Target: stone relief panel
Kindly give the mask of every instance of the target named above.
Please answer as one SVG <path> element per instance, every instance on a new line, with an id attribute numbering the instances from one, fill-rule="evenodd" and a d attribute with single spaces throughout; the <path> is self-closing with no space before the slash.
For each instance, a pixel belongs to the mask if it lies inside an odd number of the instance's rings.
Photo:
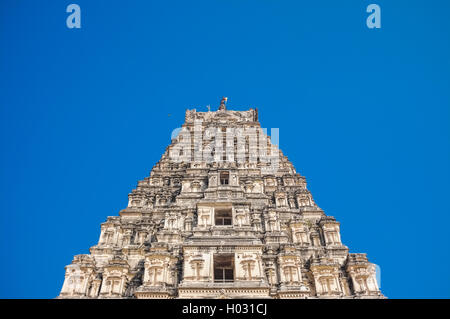
<path id="1" fill-rule="evenodd" d="M 176 281 L 176 275 L 174 267 L 177 261 L 175 257 L 170 256 L 170 254 L 166 253 L 162 254 L 157 252 L 152 252 L 146 256 L 145 261 L 145 269 L 143 283 L 147 286 L 156 286 L 175 285 Z"/>
<path id="2" fill-rule="evenodd" d="M 315 206 L 315 204 L 310 193 L 308 192 L 300 192 L 302 193 L 297 193 L 296 198 L 298 207 L 300 208 L 303 207 L 310 207 Z"/>
<path id="3" fill-rule="evenodd" d="M 197 226 L 201 228 L 207 228 L 211 226 L 212 225 L 213 211 L 213 207 L 199 207 L 198 210 L 198 217 Z"/>
<path id="4" fill-rule="evenodd" d="M 369 263 L 365 255 L 366 254 L 350 254 L 347 263 L 346 270 L 349 276 L 351 281 L 351 285 L 353 289 L 353 293 L 360 295 L 379 295 L 379 289 L 376 277 L 376 268 L 374 264 Z"/>
<path id="5" fill-rule="evenodd" d="M 343 294 L 342 288 L 340 284 L 339 277 L 339 265 L 332 260 L 328 259 L 324 257 L 313 261 L 311 267 L 311 271 L 314 277 L 315 288 L 317 296 L 335 296 Z"/>
<path id="6" fill-rule="evenodd" d="M 91 268 L 83 268 L 76 264 L 66 266 L 66 271 L 65 278 L 62 290 L 61 289 L 61 294 L 65 296 L 82 296 L 86 295 L 88 286 L 89 279 L 92 274 L 94 270 Z"/>
<path id="7" fill-rule="evenodd" d="M 333 220 L 332 221 L 326 220 L 325 221 L 321 221 L 320 223 L 325 244 L 328 245 L 341 245 L 340 229 L 339 224 L 339 223 Z"/>
<path id="8" fill-rule="evenodd" d="M 306 222 L 300 221 L 294 221 L 290 223 L 290 230 L 293 243 L 298 244 L 304 246 L 309 246 L 310 244 L 310 240 L 308 228 Z"/>
<path id="9" fill-rule="evenodd" d="M 184 272 L 183 281 L 200 281 L 207 282 L 212 280 L 212 274 L 210 273 L 211 265 L 211 253 L 194 250 L 185 250 L 184 255 L 184 261 L 185 259 L 183 270 L 184 268 L 183 274 Z"/>
<path id="10" fill-rule="evenodd" d="M 275 259 L 265 260 L 265 269 L 266 277 L 270 286 L 275 286 L 279 283 L 278 272 L 278 264 Z"/>
<path id="11" fill-rule="evenodd" d="M 165 214 L 164 225 L 164 230 L 171 231 L 185 230 L 184 229 L 184 216 L 181 215 L 177 212 L 168 212 Z"/>
<path id="12" fill-rule="evenodd" d="M 240 251 L 235 254 L 236 262 L 236 279 L 246 281 L 260 281 L 265 279 L 263 268 L 262 264 L 261 255 L 257 253 L 249 251 L 245 251 L 241 252 Z"/>
<path id="13" fill-rule="evenodd" d="M 181 192 L 184 193 L 198 193 L 204 191 L 204 190 L 206 187 L 205 183 L 203 180 L 197 179 L 192 180 L 188 179 L 190 180 L 184 180 L 180 183 L 182 183 L 182 188 Z"/>
<path id="14" fill-rule="evenodd" d="M 280 224 L 278 216 L 278 213 L 275 211 L 269 211 L 265 216 L 265 227 L 266 231 L 270 232 L 274 232 L 281 231 Z"/>
<path id="15" fill-rule="evenodd" d="M 247 207 L 238 207 L 234 208 L 234 220 L 233 225 L 241 227 L 244 226 L 250 226 L 250 217 L 249 208 Z"/>
<path id="16" fill-rule="evenodd" d="M 103 276 L 103 280 L 100 291 L 100 296 L 107 297 L 118 297 L 123 295 L 125 291 L 127 282 L 129 281 L 129 265 L 125 261 L 120 262 L 122 263 L 107 265 L 109 266 L 104 267 Z"/>
<path id="17" fill-rule="evenodd" d="M 288 250 L 278 258 L 279 267 L 280 271 L 280 283 L 285 285 L 289 285 L 300 286 L 302 283 L 301 267 L 302 263 L 301 262 L 301 258 L 292 251 Z"/>
<path id="18" fill-rule="evenodd" d="M 101 233 L 99 241 L 99 245 L 117 245 L 122 238 L 122 234 L 120 232 L 119 227 L 114 225 L 108 224 L 103 224 L 101 228 Z"/>
<path id="19" fill-rule="evenodd" d="M 277 209 L 278 208 L 284 208 L 288 207 L 287 194 L 283 192 L 276 192 L 274 196 L 275 196 L 275 201 Z"/>

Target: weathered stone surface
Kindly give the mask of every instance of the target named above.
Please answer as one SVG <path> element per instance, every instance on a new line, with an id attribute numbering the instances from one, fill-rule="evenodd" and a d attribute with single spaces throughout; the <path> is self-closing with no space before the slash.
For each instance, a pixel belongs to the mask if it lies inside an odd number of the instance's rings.
<path id="1" fill-rule="evenodd" d="M 59 298 L 383 298 L 376 281 L 374 265 L 368 262 L 365 254 L 349 254 L 348 248 L 341 243 L 339 222 L 324 213 L 316 204 L 306 186 L 306 179 L 296 172 L 292 164 L 260 129 L 257 110 L 228 111 L 223 100 L 217 112 L 199 112 L 187 110 L 183 128 L 192 135 L 197 134 L 203 138 L 210 127 L 224 133 L 227 128 L 242 129 L 255 128 L 241 146 L 247 155 L 238 160 L 239 141 L 231 139 L 227 142 L 228 133 L 223 136 L 223 149 L 230 151 L 220 155 L 217 144 L 213 144 L 208 161 L 203 155 L 197 158 L 198 150 L 193 151 L 188 160 L 180 161 L 174 159 L 173 153 L 181 154 L 179 137 L 173 140 L 158 163 L 153 167 L 150 176 L 138 182 L 137 188 L 130 193 L 128 207 L 102 224 L 98 244 L 90 248 L 90 255 L 77 255 L 66 269 L 65 279 Z M 277 169 L 267 169 L 268 164 L 260 160 L 252 161 L 251 152 L 259 153 L 264 146 L 266 157 L 277 156 Z M 195 124 L 200 122 L 200 132 L 195 132 Z M 256 136 L 259 142 L 255 145 L 250 140 Z M 202 152 L 209 146 L 202 141 Z"/>

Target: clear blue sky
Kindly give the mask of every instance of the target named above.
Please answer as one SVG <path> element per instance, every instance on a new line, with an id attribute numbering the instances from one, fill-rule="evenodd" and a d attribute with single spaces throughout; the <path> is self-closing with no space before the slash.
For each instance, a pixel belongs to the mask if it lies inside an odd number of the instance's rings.
<path id="1" fill-rule="evenodd" d="M 262 127 L 280 128 L 280 146 L 299 172 L 306 177 L 315 200 L 325 211 L 341 222 L 342 239 L 352 252 L 366 252 L 370 260 L 381 267 L 382 292 L 390 298 L 433 297 L 450 297 L 449 250 L 450 195 L 450 2 L 445 0 L 395 1 L 366 0 L 318 1 L 244 0 L 198 1 L 2 0 L 0 4 L 0 113 L 1 163 L 0 167 L 1 229 L 0 298 L 52 298 L 58 295 L 64 279 L 64 266 L 71 262 L 73 255 L 84 253 L 98 241 L 101 223 L 127 206 L 127 195 L 150 171 L 169 143 L 171 131 L 183 123 L 186 107 L 205 111 L 208 104 L 217 107 L 221 96 L 229 96 L 229 108 L 243 109 L 258 107 Z M 366 27 L 366 8 L 371 2 L 381 5 L 382 29 L 372 31 Z M 82 28 L 78 30 L 66 28 L 66 5 L 78 3 L 82 11 Z"/>

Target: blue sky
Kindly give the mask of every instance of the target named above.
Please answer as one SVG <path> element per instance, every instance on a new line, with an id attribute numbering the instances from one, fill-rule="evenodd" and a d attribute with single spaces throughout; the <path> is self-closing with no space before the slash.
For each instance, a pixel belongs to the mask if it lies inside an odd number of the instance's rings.
<path id="1" fill-rule="evenodd" d="M 342 239 L 352 252 L 366 252 L 371 261 L 381 266 L 381 291 L 390 298 L 450 298 L 450 276 L 446 273 L 450 259 L 449 239 L 450 149 L 450 2 L 443 0 L 424 1 L 335 0 L 303 1 L 244 0 L 202 1 L 112 1 L 89 0 L 57 1 L 8 0 L 0 2 L 0 145 L 2 153 L 0 167 L 1 229 L 0 298 L 52 298 L 58 295 L 64 276 L 64 266 L 71 262 L 73 255 L 84 253 L 97 242 L 101 223 L 127 206 L 127 195 L 150 171 L 169 143 L 171 131 L 183 124 L 185 108 L 206 111 L 206 104 L 216 108 L 222 96 L 229 96 L 228 107 L 242 110 L 257 106 L 262 127 L 280 129 L 280 147 L 307 181 L 317 204 L 341 223 Z M 368 29 L 366 25 L 366 6 L 375 2 L 381 6 L 382 29 Z M 81 6 L 82 29 L 66 28 L 66 8 L 72 2 Z"/>

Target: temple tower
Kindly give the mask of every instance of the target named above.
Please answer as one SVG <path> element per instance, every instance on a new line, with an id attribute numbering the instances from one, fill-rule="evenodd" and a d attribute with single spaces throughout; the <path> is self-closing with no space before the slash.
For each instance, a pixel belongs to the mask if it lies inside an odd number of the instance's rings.
<path id="1" fill-rule="evenodd" d="M 375 265 L 368 262 L 365 254 L 350 254 L 348 248 L 341 242 L 339 222 L 318 207 L 307 187 L 305 178 L 298 173 L 288 159 L 260 126 L 257 110 L 238 111 L 228 110 L 226 106 L 227 98 L 223 98 L 217 111 L 199 112 L 187 109 L 183 126 L 151 171 L 150 176 L 138 182 L 137 187 L 129 195 L 128 206 L 102 224 L 98 244 L 90 248 L 90 254 L 77 255 L 66 269 L 65 281 L 58 298 L 384 298 L 377 285 Z"/>

